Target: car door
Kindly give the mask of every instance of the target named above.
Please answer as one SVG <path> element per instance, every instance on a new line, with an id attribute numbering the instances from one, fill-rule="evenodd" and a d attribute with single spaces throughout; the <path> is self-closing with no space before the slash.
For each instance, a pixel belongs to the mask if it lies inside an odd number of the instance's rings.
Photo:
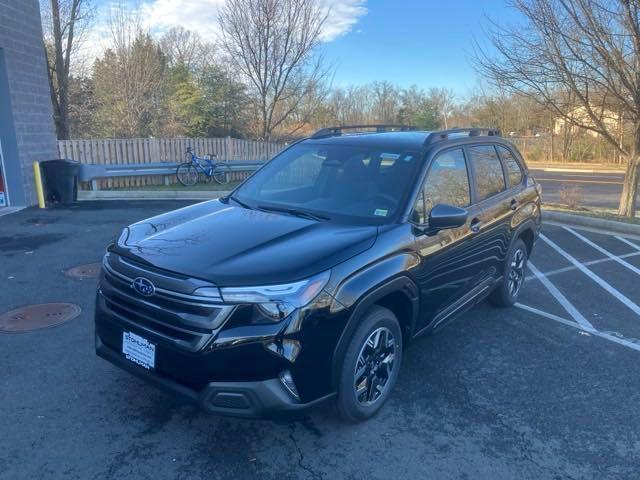
<path id="1" fill-rule="evenodd" d="M 469 243 L 473 236 L 469 221 L 460 227 L 429 233 L 428 220 L 431 209 L 438 204 L 446 204 L 468 209 L 474 213 L 472 205 L 472 190 L 469 178 L 470 171 L 463 147 L 455 147 L 436 154 L 432 161 L 413 209 L 413 221 L 422 228 L 415 228 L 415 240 L 416 250 L 420 258 L 420 263 L 413 271 L 421 292 L 421 317 L 418 321 L 418 331 L 423 330 L 439 322 L 455 304 L 461 300 L 481 279 L 482 272 L 479 265 L 469 260 L 471 249 Z"/>
<path id="2" fill-rule="evenodd" d="M 486 144 L 469 145 L 465 149 L 470 162 L 474 192 L 474 197 L 476 201 L 473 212 L 470 216 L 470 227 L 473 237 L 470 255 L 470 260 L 477 264 L 482 273 L 484 279 L 495 280 L 499 278 L 502 273 L 505 258 L 510 244 L 511 234 L 510 220 L 518 203 L 507 186 L 505 170 L 494 144 Z"/>
<path id="3" fill-rule="evenodd" d="M 521 162 L 511 149 L 503 145 L 496 145 L 496 148 L 502 161 L 508 186 L 509 196 L 509 204 L 512 211 L 511 224 L 512 228 L 516 228 L 520 224 L 531 217 L 532 213 L 537 207 L 534 202 L 538 197 L 534 192 L 533 188 L 527 189 L 524 172 Z"/>

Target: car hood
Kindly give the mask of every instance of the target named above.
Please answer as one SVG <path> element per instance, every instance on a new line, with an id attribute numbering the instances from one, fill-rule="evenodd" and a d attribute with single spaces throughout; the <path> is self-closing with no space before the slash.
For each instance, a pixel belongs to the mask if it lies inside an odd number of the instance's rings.
<path id="1" fill-rule="evenodd" d="M 231 286 L 273 284 L 296 281 L 326 270 L 371 247 L 377 235 L 377 226 L 352 226 L 318 221 L 282 214 L 247 209 L 213 200 L 174 211 L 133 224 L 125 229 L 112 251 L 147 265 L 182 274 L 211 281 L 220 286 Z"/>

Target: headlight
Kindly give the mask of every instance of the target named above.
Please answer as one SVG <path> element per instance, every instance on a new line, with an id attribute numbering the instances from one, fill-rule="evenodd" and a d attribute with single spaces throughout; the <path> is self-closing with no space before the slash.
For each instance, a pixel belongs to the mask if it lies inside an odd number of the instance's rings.
<path id="1" fill-rule="evenodd" d="M 303 307 L 311 302 L 321 291 L 329 280 L 330 270 L 308 279 L 287 284 L 252 287 L 232 287 L 220 288 L 224 303 L 256 304 L 261 312 L 271 320 L 278 321 L 289 315 L 297 308 Z"/>
<path id="2" fill-rule="evenodd" d="M 127 239 L 128 241 L 129 232 L 129 228 L 125 227 L 120 234 L 120 235 L 117 241 L 117 245 L 122 246 L 126 245 Z"/>

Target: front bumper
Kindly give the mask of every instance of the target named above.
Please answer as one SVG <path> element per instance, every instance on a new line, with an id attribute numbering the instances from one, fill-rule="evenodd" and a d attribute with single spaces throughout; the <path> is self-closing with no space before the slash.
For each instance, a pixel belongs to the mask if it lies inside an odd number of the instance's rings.
<path id="1" fill-rule="evenodd" d="M 180 395 L 212 413 L 250 417 L 268 416 L 273 413 L 303 410 L 329 397 L 335 390 L 332 373 L 333 350 L 349 314 L 344 310 L 334 314 L 322 295 L 311 305 L 293 313 L 282 322 L 260 322 L 258 309 L 251 305 L 227 305 L 215 300 L 207 301 L 189 294 L 203 281 L 186 278 L 138 264 L 131 260 L 107 254 L 96 297 L 95 316 L 96 349 L 98 354 L 120 367 L 144 379 Z M 155 346 L 155 363 L 151 371 L 126 359 L 122 353 L 124 331 L 143 337 Z M 157 291 L 151 296 L 143 296 L 132 287 L 132 279 L 141 276 L 153 282 Z M 280 383 L 280 375 L 285 375 L 293 385 Z M 287 387 L 296 391 L 295 396 Z"/>
<path id="2" fill-rule="evenodd" d="M 98 335 L 96 335 L 96 354 L 113 364 L 160 388 L 173 394 L 192 404 L 196 405 L 207 413 L 228 416 L 251 418 L 266 418 L 292 414 L 305 411 L 331 398 L 334 394 L 327 395 L 307 403 L 301 403 L 294 400 L 277 378 L 259 381 L 237 382 L 211 382 L 207 384 L 200 390 L 193 389 L 135 364 L 124 358 L 122 354 L 110 348 L 103 343 Z"/>

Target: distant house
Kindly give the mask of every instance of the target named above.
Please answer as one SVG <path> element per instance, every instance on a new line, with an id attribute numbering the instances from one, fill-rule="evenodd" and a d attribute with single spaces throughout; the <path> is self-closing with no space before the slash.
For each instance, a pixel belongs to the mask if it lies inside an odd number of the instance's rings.
<path id="1" fill-rule="evenodd" d="M 34 161 L 56 158 L 57 150 L 52 114 L 52 108 L 43 41 L 39 4 L 38 0 L 0 0 L 0 209 L 5 206 L 23 206 L 35 204 L 35 197 L 32 165 Z"/>
<path id="2" fill-rule="evenodd" d="M 617 132 L 621 125 L 621 120 L 619 114 L 609 110 L 605 110 L 601 112 L 602 120 L 608 131 L 612 132 Z M 572 110 L 568 115 L 578 123 L 588 126 L 592 126 L 594 125 L 593 121 L 588 114 L 587 110 L 583 105 Z M 557 117 L 554 123 L 554 134 L 559 135 L 563 133 L 569 121 L 563 117 Z M 580 129 L 589 135 L 597 139 L 601 134 L 588 129 Z M 600 114 L 599 108 L 594 108 L 594 111 Z"/>

